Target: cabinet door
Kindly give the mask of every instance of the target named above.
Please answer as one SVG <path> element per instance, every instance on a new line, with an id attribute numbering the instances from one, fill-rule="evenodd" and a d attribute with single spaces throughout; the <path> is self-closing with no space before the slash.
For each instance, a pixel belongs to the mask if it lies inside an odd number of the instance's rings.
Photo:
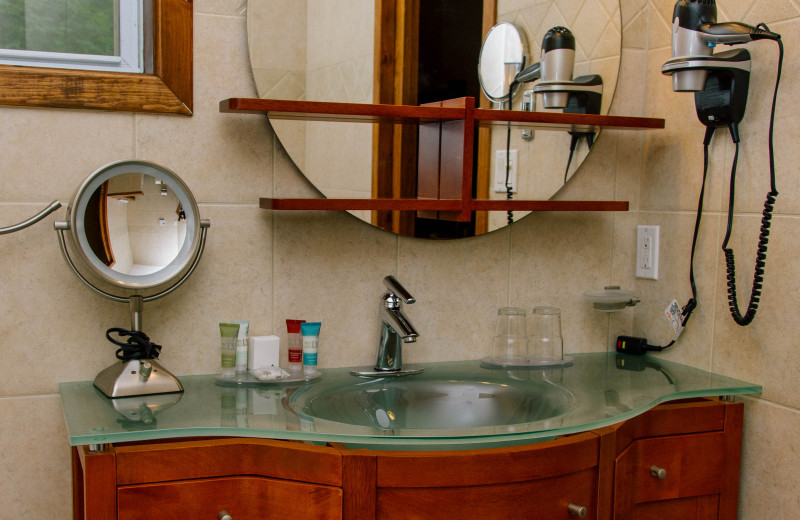
<path id="1" fill-rule="evenodd" d="M 201 520 L 216 520 L 220 511 L 226 510 L 234 520 L 341 519 L 342 492 L 340 488 L 257 477 L 231 477 L 225 478 L 207 479 L 127 486 L 119 486 L 118 491 L 118 520 L 184 519 Z"/>
<path id="2" fill-rule="evenodd" d="M 724 466 L 723 433 L 711 433 L 642 439 L 635 441 L 617 457 L 615 473 L 614 519 L 621 520 L 631 518 L 655 518 L 660 514 L 662 518 L 701 519 L 715 519 L 718 515 L 718 496 L 721 491 Z M 664 470 L 659 477 L 658 470 Z"/>

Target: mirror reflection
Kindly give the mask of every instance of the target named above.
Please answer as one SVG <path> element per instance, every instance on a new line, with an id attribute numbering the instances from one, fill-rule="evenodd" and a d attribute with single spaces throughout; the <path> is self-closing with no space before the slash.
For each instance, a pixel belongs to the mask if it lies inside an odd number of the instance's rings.
<path id="1" fill-rule="evenodd" d="M 278 2 L 274 0 L 249 0 L 247 17 L 251 67 L 260 98 L 339 102 L 417 105 L 468 96 L 480 99 L 482 108 L 500 108 L 500 104 L 483 98 L 478 79 L 481 44 L 490 28 L 500 21 L 514 23 L 526 48 L 526 65 L 539 61 L 544 34 L 554 26 L 567 26 L 576 37 L 573 78 L 594 73 L 602 76 L 604 88 L 600 113 L 607 114 L 617 81 L 621 43 L 620 14 L 618 0 L 402 0 L 402 16 L 393 8 L 397 0 L 309 0 L 302 2 Z M 323 195 L 330 198 L 417 198 L 417 126 L 355 123 L 272 120 L 271 125 L 293 161 Z M 576 171 L 589 152 L 588 139 L 563 132 L 513 129 L 509 138 L 504 124 L 476 133 L 475 198 L 502 199 L 508 196 L 505 184 L 505 152 L 508 147 L 517 178 L 512 194 L 515 199 L 552 199 Z M 508 223 L 505 212 L 478 212 L 469 224 L 424 218 L 412 212 L 350 211 L 362 220 L 407 236 L 439 238 L 470 236 L 501 228 Z M 534 85 L 522 83 L 513 100 L 514 111 L 527 99 L 534 110 L 544 111 L 541 94 L 524 93 Z M 525 215 L 517 211 L 515 221 Z M 490 64 L 481 60 L 481 68 Z"/>
<path id="2" fill-rule="evenodd" d="M 480 83 L 484 94 L 492 101 L 500 103 L 507 101 L 509 87 L 526 64 L 527 54 L 523 37 L 520 31 L 513 23 L 503 22 L 492 27 L 487 34 L 481 49 L 478 68 Z"/>
<path id="3" fill-rule="evenodd" d="M 163 269 L 176 259 L 185 241 L 187 229 L 186 214 L 176 194 L 157 178 L 141 173 L 124 173 L 113 177 L 106 181 L 91 195 L 84 217 L 84 227 L 88 243 L 95 256 L 105 265 L 115 272 L 130 275 L 147 275 Z"/>

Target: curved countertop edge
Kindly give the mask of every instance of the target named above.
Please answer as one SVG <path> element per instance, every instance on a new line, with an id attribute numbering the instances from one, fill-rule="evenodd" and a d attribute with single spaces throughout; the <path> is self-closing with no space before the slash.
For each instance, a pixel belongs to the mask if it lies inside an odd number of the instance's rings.
<path id="1" fill-rule="evenodd" d="M 661 404 L 672 401 L 695 398 L 761 394 L 762 386 L 736 380 L 737 385 L 733 387 L 724 386 L 669 393 L 627 411 L 600 419 L 574 425 L 542 430 L 488 434 L 445 436 L 370 435 L 321 432 L 297 430 L 220 426 L 177 427 L 162 429 L 147 429 L 132 431 L 117 431 L 106 434 L 96 430 L 87 434 L 80 434 L 72 431 L 68 409 L 69 405 L 65 392 L 69 386 L 79 383 L 64 383 L 60 384 L 70 446 L 115 443 L 149 441 L 163 439 L 211 437 L 235 437 L 303 441 L 322 444 L 330 442 L 339 443 L 357 448 L 424 450 L 463 449 L 504 446 L 545 441 L 557 437 L 585 432 L 613 425 L 631 419 Z M 735 380 L 676 363 L 666 362 L 669 367 L 682 367 L 688 370 L 726 379 Z M 658 364 L 666 363 L 659 359 Z M 343 368 L 330 370 L 349 370 Z"/>

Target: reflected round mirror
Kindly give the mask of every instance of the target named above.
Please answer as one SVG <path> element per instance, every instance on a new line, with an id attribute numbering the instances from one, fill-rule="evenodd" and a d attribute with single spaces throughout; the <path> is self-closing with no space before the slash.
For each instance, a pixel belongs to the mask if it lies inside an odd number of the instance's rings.
<path id="1" fill-rule="evenodd" d="M 274 0 L 247 0 L 247 33 L 251 68 L 259 98 L 331 102 L 416 105 L 467 96 L 481 98 L 478 70 L 490 68 L 489 58 L 480 56 L 482 42 L 493 25 L 507 21 L 518 27 L 527 55 L 526 66 L 539 60 L 544 34 L 554 26 L 568 27 L 576 38 L 573 77 L 595 74 L 602 76 L 603 90 L 600 113 L 607 114 L 617 85 L 621 48 L 621 24 L 619 0 L 443 0 L 419 2 L 419 13 L 412 9 L 403 18 L 394 10 L 395 0 L 309 0 L 302 2 L 278 2 Z M 326 198 L 417 198 L 417 126 L 273 119 L 269 122 L 295 165 Z M 516 159 L 517 183 L 514 200 L 547 200 L 553 198 L 575 174 L 590 150 L 587 139 L 580 139 L 571 151 L 572 139 L 568 132 L 535 130 L 524 133 L 515 125 L 510 144 L 512 163 Z M 349 211 L 368 223 L 407 236 L 438 238 L 472 236 L 507 226 L 506 212 L 478 212 L 468 224 L 439 221 L 411 212 Z M 473 184 L 477 199 L 506 199 L 503 153 L 506 149 L 506 128 L 502 124 L 479 136 L 475 157 L 476 168 Z M 513 101 L 513 110 L 519 110 L 526 91 L 535 87 L 522 83 Z M 534 110 L 544 110 L 540 93 L 533 96 Z M 501 108 L 484 98 L 481 109 Z M 514 220 L 524 217 L 525 212 L 514 212 Z M 505 61 L 491 64 L 505 70 Z M 603 146 L 601 139 L 593 141 L 595 146 Z"/>
<path id="2" fill-rule="evenodd" d="M 106 282 L 119 287 L 142 289 L 154 287 L 170 281 L 189 265 L 196 255 L 199 245 L 200 220 L 196 203 L 190 191 L 179 177 L 164 167 L 144 161 L 121 161 L 103 167 L 92 174 L 78 189 L 69 207 L 71 238 L 87 267 Z"/>
<path id="3" fill-rule="evenodd" d="M 492 27 L 487 34 L 480 51 L 478 68 L 479 78 L 483 93 L 492 101 L 500 103 L 508 99 L 508 91 L 514 79 L 526 64 L 527 58 L 526 44 L 520 32 L 514 24 L 507 22 L 502 22 Z"/>

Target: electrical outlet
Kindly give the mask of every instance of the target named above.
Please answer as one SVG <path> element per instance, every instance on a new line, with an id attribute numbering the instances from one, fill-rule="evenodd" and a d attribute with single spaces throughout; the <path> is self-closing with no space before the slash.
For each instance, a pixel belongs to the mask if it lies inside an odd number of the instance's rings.
<path id="1" fill-rule="evenodd" d="M 494 191 L 497 193 L 507 193 L 506 182 L 506 150 L 497 150 L 495 157 L 494 180 Z M 513 193 L 517 193 L 517 176 L 518 154 L 518 150 L 511 149 L 510 152 L 510 166 L 508 174 L 508 183 Z"/>
<path id="2" fill-rule="evenodd" d="M 636 268 L 636 277 L 645 279 L 658 280 L 659 241 L 659 226 L 637 226 Z"/>

